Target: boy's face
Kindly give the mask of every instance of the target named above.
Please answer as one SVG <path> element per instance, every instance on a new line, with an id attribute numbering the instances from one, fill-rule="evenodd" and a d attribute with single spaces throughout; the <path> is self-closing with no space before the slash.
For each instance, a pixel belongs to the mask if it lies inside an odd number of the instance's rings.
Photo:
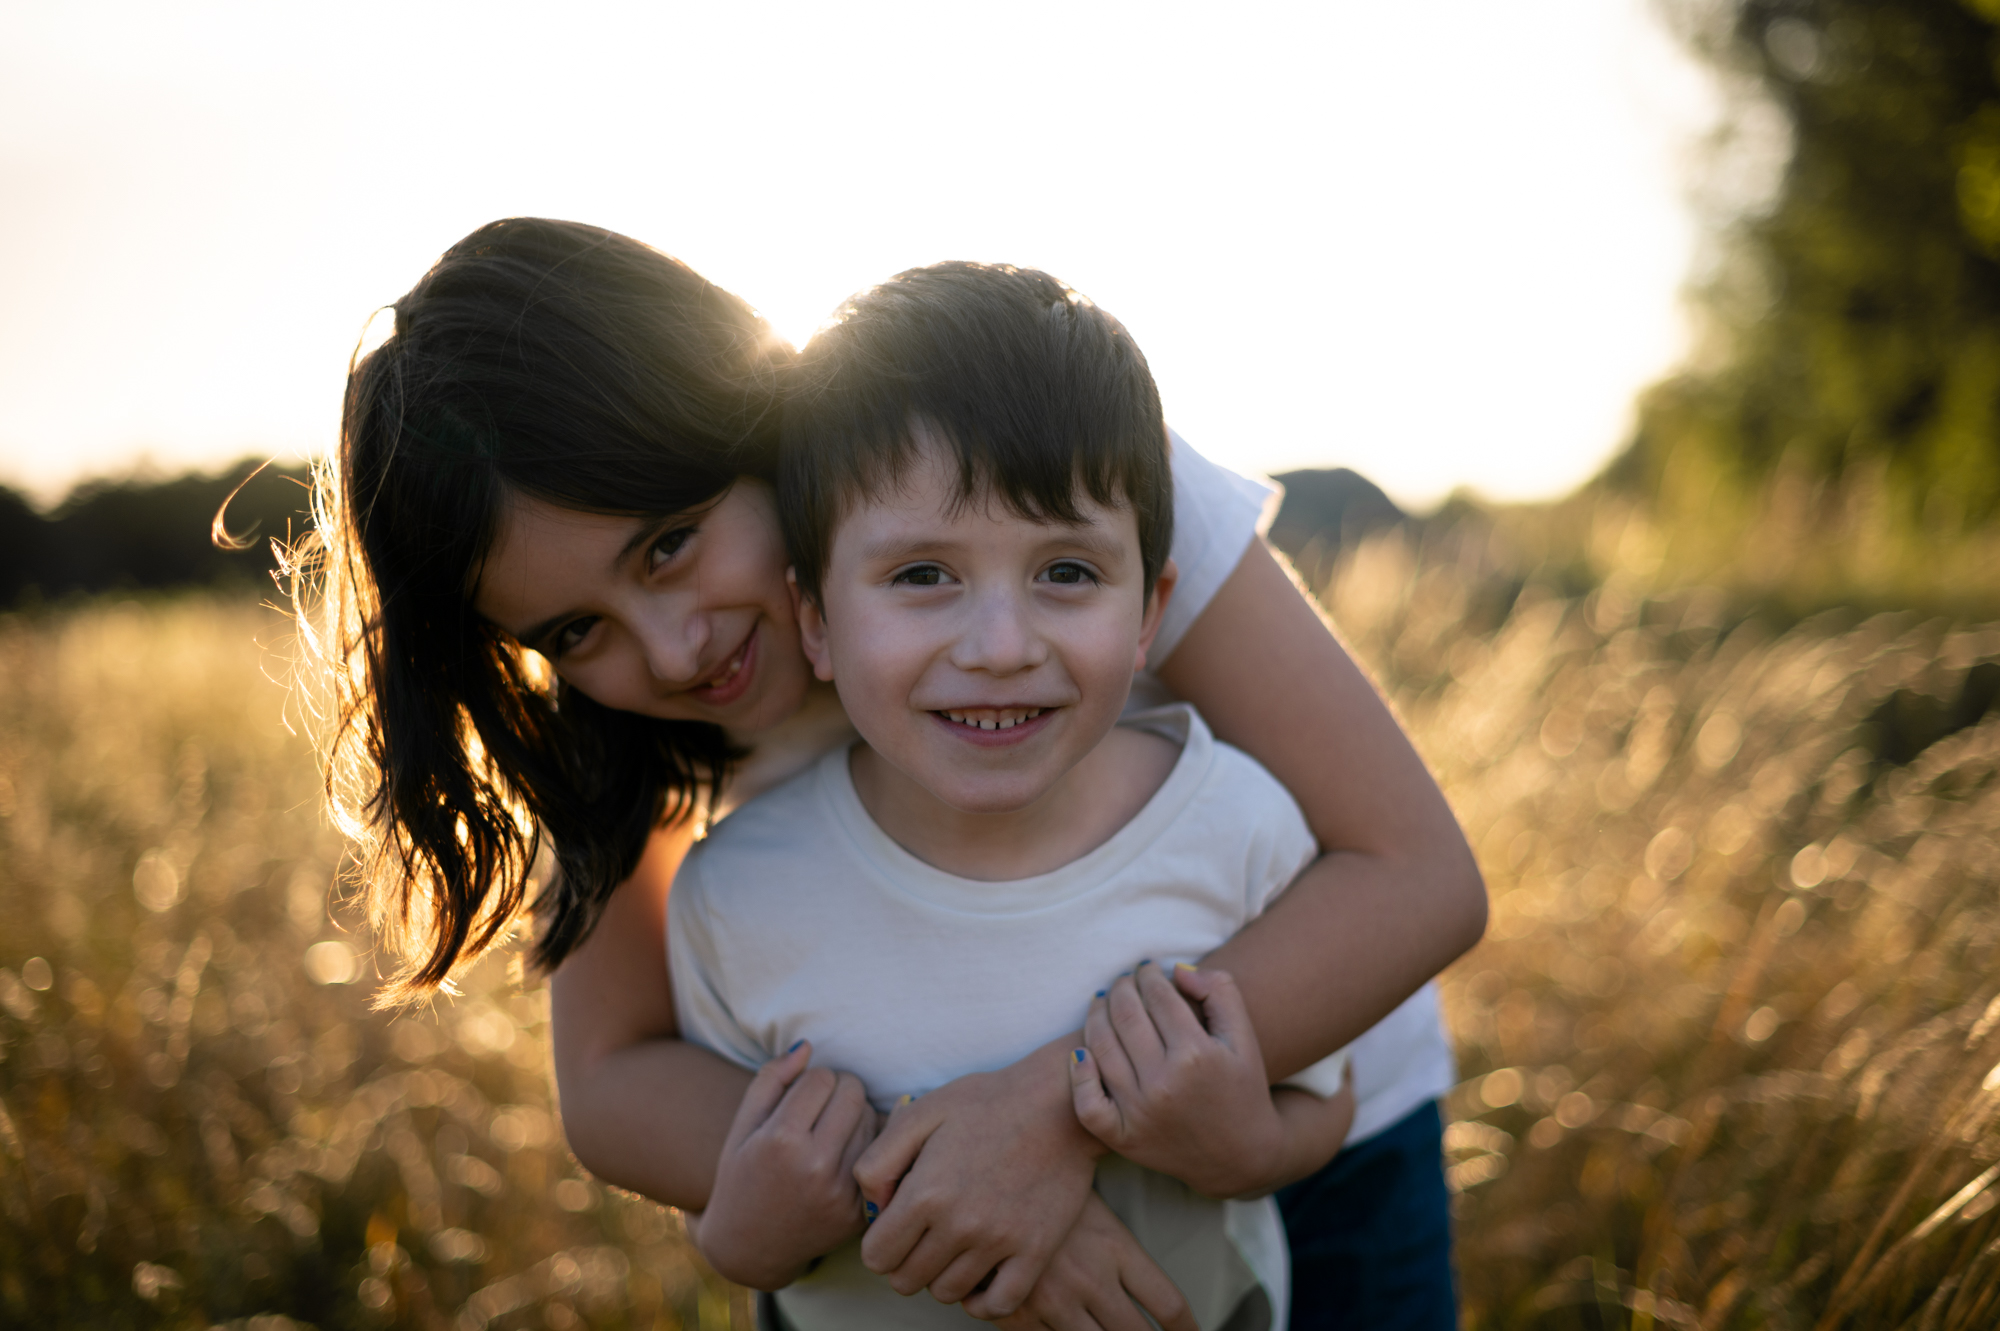
<path id="1" fill-rule="evenodd" d="M 895 486 L 856 505 L 835 531 L 823 583 L 823 607 L 801 599 L 802 644 L 820 679 L 833 681 L 857 731 L 893 770 L 951 808 L 971 814 L 1022 810 L 1049 792 L 1115 725 L 1158 625 L 1160 605 L 1171 584 L 1171 565 L 1151 597 L 1146 596 L 1136 521 L 1129 507 L 1106 508 L 1084 498 L 1080 525 L 1036 522 L 1016 515 L 995 497 L 954 507 L 956 474 L 933 448 Z"/>

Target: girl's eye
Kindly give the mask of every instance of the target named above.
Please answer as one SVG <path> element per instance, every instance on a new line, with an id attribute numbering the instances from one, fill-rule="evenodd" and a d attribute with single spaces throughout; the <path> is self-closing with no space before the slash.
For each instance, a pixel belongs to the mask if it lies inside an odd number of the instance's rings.
<path id="1" fill-rule="evenodd" d="M 668 531 L 655 540 L 649 551 L 648 571 L 654 571 L 674 558 L 685 546 L 695 533 L 695 528 L 683 527 Z"/>
<path id="2" fill-rule="evenodd" d="M 897 585 L 928 587 L 941 585 L 945 581 L 947 576 L 943 570 L 935 565 L 924 564 L 900 570 L 894 575 L 892 582 Z"/>
<path id="3" fill-rule="evenodd" d="M 553 656 L 559 659 L 566 653 L 581 644 L 598 621 L 597 616 L 585 616 L 564 625 L 551 636 L 550 649 Z"/>
<path id="4" fill-rule="evenodd" d="M 1063 561 L 1051 566 L 1045 574 L 1050 582 L 1063 585 L 1077 585 L 1090 583 L 1096 580 L 1093 572 L 1085 565 L 1069 561 Z"/>

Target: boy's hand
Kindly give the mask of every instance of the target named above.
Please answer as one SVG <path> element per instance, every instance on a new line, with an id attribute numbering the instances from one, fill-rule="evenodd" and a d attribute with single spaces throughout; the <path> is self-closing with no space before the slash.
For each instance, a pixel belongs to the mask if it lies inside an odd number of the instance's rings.
<path id="1" fill-rule="evenodd" d="M 1240 994 L 1229 973 L 1178 965 L 1169 976 L 1157 965 L 1143 963 L 1092 1003 L 1085 1027 L 1085 1046 L 1071 1062 L 1074 1112 L 1083 1126 L 1109 1149 L 1141 1165 L 1178 1178 L 1206 1196 L 1224 1198 L 1264 1192 L 1279 1185 L 1296 1160 L 1285 1121 L 1274 1104 L 1262 1055 Z"/>
<path id="2" fill-rule="evenodd" d="M 1165 1331 L 1199 1331 L 1182 1293 L 1147 1254 L 1105 1203 L 1093 1193 L 1087 1198 L 1082 1213 L 1024 1304 L 1013 1314 L 996 1320 L 1003 1331 L 1148 1331 L 1147 1313 Z"/>
<path id="3" fill-rule="evenodd" d="M 876 1133 L 877 1119 L 860 1081 L 850 1074 L 810 1068 L 811 1046 L 805 1042 L 760 1069 L 746 1092 L 723 1147 L 709 1204 L 694 1230 L 697 1246 L 718 1273 L 737 1283 L 764 1290 L 779 1289 L 798 1277 L 811 1261 L 859 1234 L 864 1225 L 862 1203 L 853 1175 L 854 1165 Z"/>
<path id="4" fill-rule="evenodd" d="M 1068 1058 L 1065 1041 L 1046 1046 L 1005 1070 L 966 1076 L 898 1107 L 854 1169 L 865 1200 L 881 1210 L 862 1243 L 863 1262 L 905 1296 L 927 1287 L 941 1303 L 962 1303 L 969 1314 L 988 1320 L 1011 1314 L 1023 1305 L 1087 1201 L 1101 1145 L 1080 1127 L 1070 1106 L 1060 1062 Z"/>

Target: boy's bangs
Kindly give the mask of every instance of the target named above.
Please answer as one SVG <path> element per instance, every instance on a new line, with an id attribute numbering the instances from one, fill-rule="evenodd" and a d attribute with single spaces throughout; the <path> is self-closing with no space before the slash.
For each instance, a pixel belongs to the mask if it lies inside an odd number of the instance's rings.
<path id="1" fill-rule="evenodd" d="M 832 479 L 839 492 L 838 517 L 843 519 L 863 496 L 904 490 L 909 476 L 928 456 L 940 459 L 955 473 L 948 513 L 952 517 L 997 499 L 1013 516 L 1040 524 L 1079 525 L 1085 522 L 1084 498 L 1108 509 L 1134 508 L 1114 459 L 1100 450 L 1077 449 L 1068 459 L 1049 447 L 1022 447 L 1018 441 L 999 440 L 971 424 L 948 425 L 913 413 L 905 430 L 884 437 L 875 445 L 844 454 L 850 475 Z"/>
<path id="2" fill-rule="evenodd" d="M 1120 323 L 1045 273 L 1007 267 L 949 263 L 910 271 L 857 296 L 803 349 L 785 398 L 778 509 L 802 590 L 817 596 L 834 528 L 862 496 L 896 485 L 930 449 L 952 460 L 960 505 L 996 495 L 1013 512 L 1035 521 L 1078 523 L 1085 497 L 1105 507 L 1129 507 L 1137 520 L 1147 587 L 1163 565 L 1171 542 L 1172 490 L 1167 438 L 1156 391 L 1144 359 Z"/>

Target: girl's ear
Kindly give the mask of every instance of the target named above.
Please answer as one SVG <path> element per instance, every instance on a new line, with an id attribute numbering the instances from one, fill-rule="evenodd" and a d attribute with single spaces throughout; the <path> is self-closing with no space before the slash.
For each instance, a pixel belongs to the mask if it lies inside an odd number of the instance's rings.
<path id="1" fill-rule="evenodd" d="M 1135 672 L 1145 669 L 1148 651 L 1160 628 L 1164 610 L 1177 583 L 1178 571 L 1174 561 L 1168 557 L 1157 576 L 1145 609 L 1134 664 Z"/>
<path id="2" fill-rule="evenodd" d="M 824 616 L 818 604 L 804 593 L 798 584 L 795 568 L 788 567 L 786 574 L 787 583 L 800 631 L 801 648 L 814 670 L 815 678 L 829 683 L 834 679 L 833 666 L 828 648 Z"/>

